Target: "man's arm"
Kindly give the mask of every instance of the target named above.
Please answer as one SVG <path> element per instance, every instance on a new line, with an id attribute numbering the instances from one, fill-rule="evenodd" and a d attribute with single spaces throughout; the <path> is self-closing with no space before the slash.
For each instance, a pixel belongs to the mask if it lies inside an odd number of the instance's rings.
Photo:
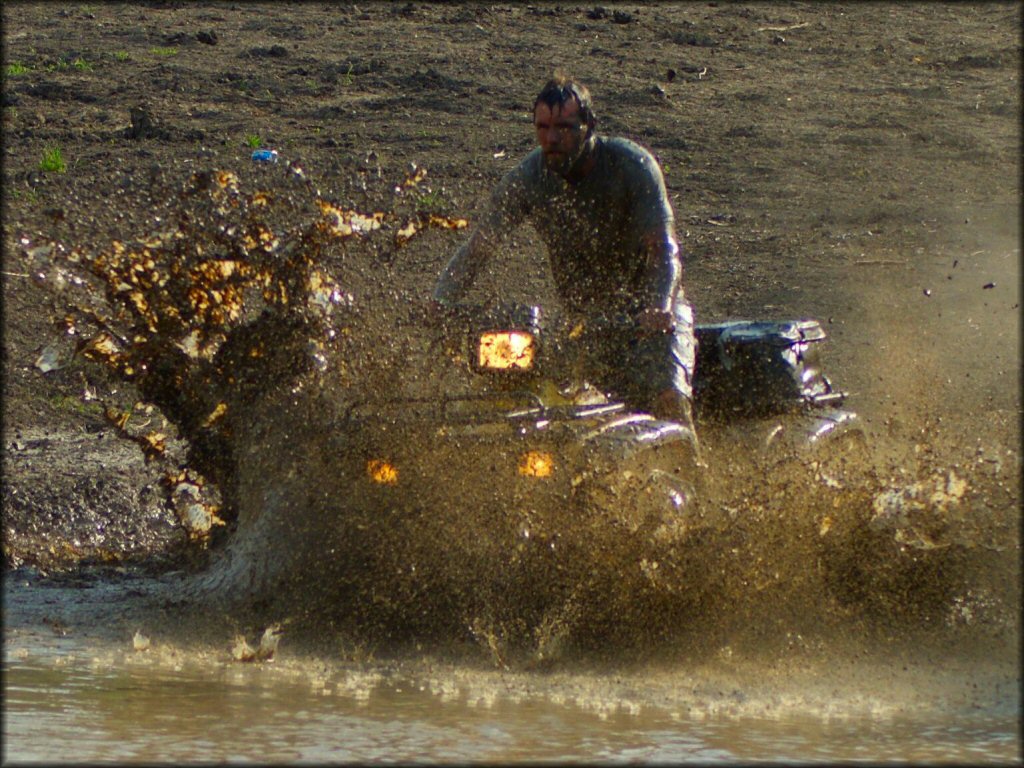
<path id="1" fill-rule="evenodd" d="M 671 224 L 666 222 L 643 237 L 643 247 L 646 263 L 643 304 L 647 308 L 671 312 L 674 298 L 682 281 L 682 267 L 679 248 Z"/>
<path id="2" fill-rule="evenodd" d="M 492 252 L 493 244 L 485 228 L 481 226 L 474 230 L 468 241 L 459 248 L 442 271 L 435 285 L 433 299 L 442 304 L 451 304 L 457 302 L 471 285 Z"/>
<path id="3" fill-rule="evenodd" d="M 474 229 L 468 241 L 459 248 L 442 271 L 435 285 L 433 299 L 442 304 L 456 303 L 469 288 L 481 270 L 491 258 L 496 246 L 507 233 L 521 222 L 526 214 L 525 178 L 527 165 L 531 155 L 502 179 L 492 194 L 487 212 Z"/>
<path id="4" fill-rule="evenodd" d="M 642 327 L 651 332 L 672 330 L 674 301 L 682 282 L 682 264 L 680 251 L 675 233 L 674 217 L 660 166 L 650 151 L 635 145 L 637 166 L 634 177 L 633 211 L 640 237 L 640 257 L 644 265 L 643 277 L 636 298 L 640 308 L 638 319 Z"/>
<path id="5" fill-rule="evenodd" d="M 638 319 L 642 327 L 647 330 L 667 332 L 673 329 L 673 304 L 682 280 L 682 266 L 678 244 L 675 238 L 671 222 L 666 222 L 644 235 L 642 242 L 643 255 L 646 265 L 642 293 L 639 297 L 641 309 Z"/>

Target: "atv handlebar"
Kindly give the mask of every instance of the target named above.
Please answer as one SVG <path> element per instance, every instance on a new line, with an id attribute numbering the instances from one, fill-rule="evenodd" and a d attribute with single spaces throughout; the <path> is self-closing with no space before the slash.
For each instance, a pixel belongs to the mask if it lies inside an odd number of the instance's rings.
<path id="1" fill-rule="evenodd" d="M 475 325 L 508 321 L 515 323 L 527 322 L 532 326 L 543 329 L 549 334 L 561 337 L 574 337 L 587 332 L 632 332 L 638 335 L 647 335 L 673 332 L 674 326 L 670 313 L 661 312 L 641 312 L 634 314 L 624 312 L 606 313 L 583 316 L 574 316 L 567 314 L 550 314 L 543 312 L 539 306 L 516 303 L 443 303 L 431 298 L 424 303 L 421 311 L 427 324 L 436 327 L 471 329 Z"/>

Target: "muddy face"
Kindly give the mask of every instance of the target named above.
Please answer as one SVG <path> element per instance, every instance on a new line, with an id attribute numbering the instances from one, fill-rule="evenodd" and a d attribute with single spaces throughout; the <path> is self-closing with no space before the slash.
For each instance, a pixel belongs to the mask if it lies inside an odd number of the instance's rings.
<path id="1" fill-rule="evenodd" d="M 565 178 L 570 176 L 588 148 L 593 146 L 588 142 L 588 126 L 582 121 L 578 103 L 574 98 L 562 104 L 551 106 L 545 103 L 539 103 L 534 110 L 534 127 L 538 143 L 542 151 L 546 167 L 551 171 Z"/>

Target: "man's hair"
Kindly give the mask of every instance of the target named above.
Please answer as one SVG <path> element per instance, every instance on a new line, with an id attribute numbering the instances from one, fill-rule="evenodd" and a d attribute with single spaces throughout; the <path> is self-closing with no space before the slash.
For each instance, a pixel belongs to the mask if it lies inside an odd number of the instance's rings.
<path id="1" fill-rule="evenodd" d="M 570 77 L 556 72 L 544 86 L 535 100 L 533 107 L 534 112 L 538 104 L 544 103 L 553 110 L 556 106 L 560 109 L 569 100 L 574 99 L 578 102 L 581 119 L 587 126 L 590 132 L 596 126 L 597 120 L 596 115 L 593 110 L 590 94 L 587 87 Z"/>

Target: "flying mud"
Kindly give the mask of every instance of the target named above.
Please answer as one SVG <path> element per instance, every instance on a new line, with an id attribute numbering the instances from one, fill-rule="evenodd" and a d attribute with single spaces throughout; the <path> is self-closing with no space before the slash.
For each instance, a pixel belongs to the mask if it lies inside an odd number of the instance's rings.
<path id="1" fill-rule="evenodd" d="M 164 202 L 139 237 L 91 248 L 26 235 L 19 255 L 66 309 L 66 328 L 80 353 L 135 389 L 166 419 L 167 432 L 137 428 L 128 411 L 107 405 L 107 420 L 151 461 L 164 467 L 165 503 L 187 535 L 194 566 L 159 597 L 182 612 L 225 611 L 254 626 L 286 625 L 290 632 L 321 638 L 357 638 L 376 647 L 400 648 L 419 643 L 469 643 L 503 668 L 543 666 L 573 656 L 603 659 L 648 658 L 681 650 L 701 656 L 727 645 L 756 652 L 795 642 L 813 644 L 825 638 L 908 638 L 1004 645 L 1017 635 L 1019 454 L 998 440 L 964 449 L 935 415 L 876 425 L 817 454 L 750 451 L 735 426 L 721 420 L 698 424 L 705 466 L 698 501 L 673 534 L 627 530 L 566 505 L 543 521 L 529 507 L 511 508 L 475 476 L 481 456 L 455 454 L 438 483 L 457 490 L 459 504 L 397 494 L 383 507 L 360 496 L 358 479 L 343 469 L 345 456 L 360 451 L 359 434 L 346 428 L 345 410 L 369 392 L 438 393 L 445 384 L 422 375 L 424 357 L 436 353 L 412 296 L 391 288 L 388 273 L 396 251 L 429 227 L 461 228 L 466 222 L 406 210 L 401 192 L 423 180 L 422 168 L 395 184 L 392 209 L 365 212 L 321 194 L 298 165 L 237 175 L 210 169 L 160 197 Z"/>

